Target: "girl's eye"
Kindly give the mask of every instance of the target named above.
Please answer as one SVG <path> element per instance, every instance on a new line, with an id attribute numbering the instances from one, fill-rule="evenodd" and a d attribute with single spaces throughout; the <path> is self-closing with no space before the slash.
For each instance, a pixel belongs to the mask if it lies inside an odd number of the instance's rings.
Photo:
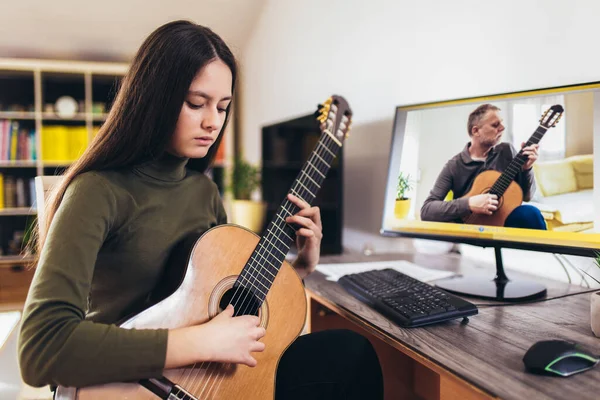
<path id="1" fill-rule="evenodd" d="M 188 106 L 192 109 L 199 109 L 204 106 L 203 104 L 199 105 L 189 102 L 187 102 Z"/>
<path id="2" fill-rule="evenodd" d="M 225 113 L 227 110 L 224 108 L 220 108 L 218 109 L 219 113 Z"/>

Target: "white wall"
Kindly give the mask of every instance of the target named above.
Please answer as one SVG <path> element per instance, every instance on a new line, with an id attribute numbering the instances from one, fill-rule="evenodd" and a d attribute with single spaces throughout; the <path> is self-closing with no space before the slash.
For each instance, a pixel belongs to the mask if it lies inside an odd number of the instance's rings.
<path id="1" fill-rule="evenodd" d="M 258 163 L 260 159 L 260 129 L 263 125 L 314 111 L 317 103 L 335 92 L 348 98 L 354 112 L 353 131 L 345 146 L 345 246 L 360 249 L 368 241 L 379 251 L 403 249 L 398 240 L 379 237 L 394 106 L 600 80 L 600 53 L 594 51 L 598 40 L 597 17 L 600 13 L 600 1 L 515 1 L 493 2 L 471 1 L 342 0 L 316 1 L 269 0 L 249 40 L 241 61 L 242 69 L 241 132 L 244 138 L 244 152 L 249 160 Z"/>

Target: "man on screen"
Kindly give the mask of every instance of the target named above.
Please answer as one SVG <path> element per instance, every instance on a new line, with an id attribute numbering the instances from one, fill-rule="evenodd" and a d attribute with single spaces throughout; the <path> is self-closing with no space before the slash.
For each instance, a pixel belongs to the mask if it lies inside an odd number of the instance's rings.
<path id="1" fill-rule="evenodd" d="M 485 104 L 478 107 L 469 115 L 467 127 L 470 140 L 462 151 L 447 162 L 437 179 L 434 186 L 421 209 L 421 219 L 425 221 L 450 222 L 462 222 L 462 218 L 466 217 L 473 213 L 490 215 L 498 208 L 498 199 L 496 195 L 484 194 L 461 198 L 467 193 L 478 174 L 486 170 L 494 170 L 503 172 L 518 152 L 510 143 L 501 142 L 502 134 L 505 128 L 499 115 L 500 108 L 490 104 Z M 522 205 L 513 210 L 506 220 L 504 226 L 511 227 L 546 230 L 546 225 L 540 211 L 531 205 Z M 523 154 L 529 157 L 515 178 L 516 183 L 522 188 L 524 201 L 530 201 L 535 190 L 535 181 L 532 167 L 538 156 L 538 144 L 523 148 Z M 443 201 L 452 189 L 454 201 Z"/>

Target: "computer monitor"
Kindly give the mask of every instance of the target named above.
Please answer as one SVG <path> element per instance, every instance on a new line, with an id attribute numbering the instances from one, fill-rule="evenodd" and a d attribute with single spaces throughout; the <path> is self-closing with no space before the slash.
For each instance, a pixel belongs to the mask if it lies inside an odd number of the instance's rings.
<path id="1" fill-rule="evenodd" d="M 495 279 L 479 279 L 467 276 L 437 282 L 438 286 L 455 293 L 499 300 L 520 301 L 546 296 L 546 288 L 537 282 L 508 279 L 503 269 L 500 249 L 505 247 L 593 257 L 600 244 L 600 191 L 595 189 L 600 176 L 596 171 L 600 166 L 600 141 L 593 138 L 600 135 L 600 82 L 582 84 L 429 103 L 397 106 L 395 113 L 381 232 L 383 236 L 400 236 L 448 241 L 495 248 L 497 271 Z M 530 156 L 522 152 L 522 146 L 528 147 L 538 143 L 537 158 L 530 168 Z"/>

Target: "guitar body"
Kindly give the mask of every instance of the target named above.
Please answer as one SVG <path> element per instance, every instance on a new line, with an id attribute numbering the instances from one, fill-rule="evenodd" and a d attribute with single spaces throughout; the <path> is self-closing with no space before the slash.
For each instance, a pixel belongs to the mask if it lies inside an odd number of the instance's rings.
<path id="1" fill-rule="evenodd" d="M 307 308 L 304 288 L 301 280 L 291 265 L 284 261 L 259 311 L 260 325 L 266 328 L 266 335 L 261 339 L 266 345 L 264 352 L 252 353 L 259 364 L 253 368 L 242 365 L 212 363 L 190 368 L 164 370 L 164 376 L 198 399 L 233 399 L 238 398 L 262 400 L 274 398 L 275 375 L 280 357 L 300 333 L 305 323 Z M 224 293 L 231 288 L 259 241 L 259 236 L 237 225 L 222 225 L 209 230 L 195 243 L 182 282 L 173 294 L 151 307 L 136 315 L 120 326 L 125 328 L 148 329 L 172 329 L 205 323 L 220 312 L 219 303 Z M 76 389 L 59 387 L 56 396 L 57 400 L 72 399 L 157 399 L 156 395 L 137 383 L 116 383 Z"/>
<path id="2" fill-rule="evenodd" d="M 523 200 L 523 193 L 521 187 L 514 181 L 512 181 L 502 196 L 498 200 L 498 209 L 492 215 L 476 214 L 472 214 L 464 219 L 464 222 L 470 224 L 494 226 L 504 226 L 506 219 L 514 209 L 521 205 Z M 468 197 L 488 193 L 494 184 L 502 175 L 499 171 L 489 170 L 481 173 L 476 177 L 470 190 L 464 197 Z"/>

